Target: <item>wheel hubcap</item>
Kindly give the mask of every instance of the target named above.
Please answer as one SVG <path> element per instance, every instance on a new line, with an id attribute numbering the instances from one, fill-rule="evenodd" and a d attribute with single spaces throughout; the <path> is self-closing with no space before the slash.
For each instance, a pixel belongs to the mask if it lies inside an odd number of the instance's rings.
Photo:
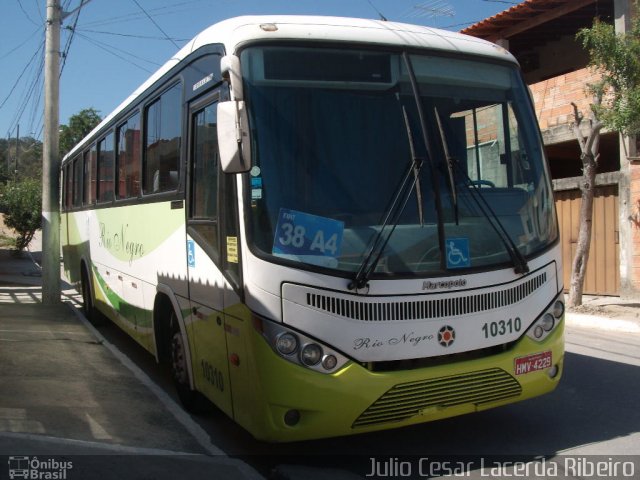
<path id="1" fill-rule="evenodd" d="M 176 381 L 182 384 L 186 384 L 186 366 L 184 352 L 184 348 L 181 335 L 179 333 L 175 333 L 172 339 L 172 372 Z"/>

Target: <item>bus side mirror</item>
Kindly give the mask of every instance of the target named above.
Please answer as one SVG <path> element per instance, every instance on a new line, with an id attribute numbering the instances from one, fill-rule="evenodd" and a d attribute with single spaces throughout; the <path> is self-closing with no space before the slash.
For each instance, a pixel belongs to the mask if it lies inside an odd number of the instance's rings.
<path id="1" fill-rule="evenodd" d="M 250 138 L 248 128 L 248 118 L 244 101 L 227 101 L 218 103 L 217 108 L 217 132 L 221 166 L 224 173 L 241 173 L 249 171 L 251 164 L 251 151 Z"/>
<path id="2" fill-rule="evenodd" d="M 221 74 L 223 79 L 230 84 L 233 95 L 235 100 L 243 100 L 243 87 L 241 70 L 239 58 L 235 55 L 231 54 L 232 55 L 226 55 L 221 58 Z"/>

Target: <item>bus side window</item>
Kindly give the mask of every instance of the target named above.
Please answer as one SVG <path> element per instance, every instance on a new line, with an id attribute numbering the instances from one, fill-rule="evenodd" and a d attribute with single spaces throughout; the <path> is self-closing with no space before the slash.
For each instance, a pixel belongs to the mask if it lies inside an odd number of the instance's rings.
<path id="1" fill-rule="evenodd" d="M 190 224 L 212 249 L 215 256 L 214 260 L 218 260 L 219 252 L 218 194 L 218 182 L 219 160 L 216 123 L 217 103 L 212 103 L 193 115 L 193 144 L 192 151 Z"/>
<path id="2" fill-rule="evenodd" d="M 97 173 L 96 168 L 96 160 L 95 155 L 91 155 L 91 152 L 88 150 L 83 153 L 84 171 L 84 199 L 83 203 L 86 205 L 93 205 L 96 200 L 96 177 Z"/>
<path id="3" fill-rule="evenodd" d="M 72 162 L 67 162 L 65 169 L 65 178 L 66 186 L 65 205 L 66 209 L 70 209 L 72 205 L 73 179 L 72 166 Z"/>
<path id="4" fill-rule="evenodd" d="M 176 190 L 178 183 L 178 176 L 180 155 L 181 127 L 181 117 L 182 107 L 181 101 L 182 84 L 176 84 L 164 93 L 145 110 L 144 166 L 144 180 L 143 189 L 145 194 Z"/>
<path id="5" fill-rule="evenodd" d="M 114 134 L 111 132 L 102 139 L 98 144 L 98 201 L 103 202 L 108 202 L 113 200 L 114 192 Z"/>
<path id="6" fill-rule="evenodd" d="M 132 116 L 124 123 L 119 126 L 117 134 L 117 141 L 118 141 L 116 165 L 117 179 L 117 199 L 136 197 L 140 196 L 141 190 L 141 172 L 140 151 L 139 147 L 140 143 L 140 114 L 137 113 Z"/>
<path id="7" fill-rule="evenodd" d="M 83 162 L 81 157 L 76 157 L 73 162 L 73 207 L 78 207 L 82 205 L 83 193 Z"/>

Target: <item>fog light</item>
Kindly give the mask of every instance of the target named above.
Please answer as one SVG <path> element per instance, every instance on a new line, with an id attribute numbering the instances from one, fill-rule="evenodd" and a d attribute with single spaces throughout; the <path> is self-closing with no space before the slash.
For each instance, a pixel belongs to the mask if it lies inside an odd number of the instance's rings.
<path id="1" fill-rule="evenodd" d="M 326 355 L 322 360 L 322 365 L 325 370 L 332 370 L 336 367 L 337 363 L 337 358 L 333 355 Z"/>
<path id="2" fill-rule="evenodd" d="M 313 366 L 319 363 L 321 359 L 323 354 L 322 350 L 320 346 L 316 344 L 309 344 L 304 346 L 301 352 L 300 358 L 302 363 L 308 366 Z"/>
<path id="3" fill-rule="evenodd" d="M 299 422 L 300 418 L 300 412 L 297 410 L 293 409 L 287 411 L 284 416 L 284 421 L 286 425 L 290 426 L 294 426 Z"/>
<path id="4" fill-rule="evenodd" d="M 544 330 L 548 332 L 552 330 L 554 326 L 555 322 L 554 316 L 550 313 L 546 313 L 542 318 L 540 324 Z"/>
<path id="5" fill-rule="evenodd" d="M 533 335 L 534 333 L 535 338 L 541 338 L 544 333 L 544 332 L 543 328 L 539 325 L 538 325 L 534 328 Z"/>
<path id="6" fill-rule="evenodd" d="M 555 302 L 553 309 L 553 316 L 558 319 L 563 315 L 565 310 L 563 302 L 559 300 Z"/>
<path id="7" fill-rule="evenodd" d="M 548 376 L 553 379 L 554 378 L 556 377 L 559 371 L 559 369 L 557 365 L 553 365 L 549 370 L 548 372 Z"/>
<path id="8" fill-rule="evenodd" d="M 289 355 L 293 353 L 297 350 L 298 346 L 298 342 L 297 337 L 290 333 L 285 333 L 276 338 L 276 347 L 279 352 L 284 355 Z"/>

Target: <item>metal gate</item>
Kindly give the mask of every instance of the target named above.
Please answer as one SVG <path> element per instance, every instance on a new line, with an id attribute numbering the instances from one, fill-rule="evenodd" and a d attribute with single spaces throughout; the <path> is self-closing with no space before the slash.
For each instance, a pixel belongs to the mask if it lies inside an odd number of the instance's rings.
<path id="1" fill-rule="evenodd" d="M 595 295 L 619 295 L 619 229 L 618 206 L 618 186 L 614 185 L 596 186 L 593 209 L 592 239 L 583 293 Z M 581 194 L 579 190 L 564 190 L 555 192 L 555 200 L 558 216 L 561 238 L 564 270 L 563 275 L 565 290 L 569 288 L 571 269 L 577 243 Z"/>

